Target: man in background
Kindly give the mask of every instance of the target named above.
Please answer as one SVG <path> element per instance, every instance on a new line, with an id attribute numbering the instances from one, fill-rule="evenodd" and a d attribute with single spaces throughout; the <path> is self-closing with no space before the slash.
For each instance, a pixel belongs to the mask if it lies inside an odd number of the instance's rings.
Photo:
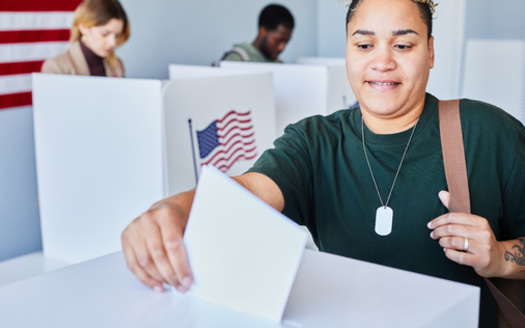
<path id="1" fill-rule="evenodd" d="M 288 9 L 283 6 L 275 4 L 271 4 L 264 7 L 259 16 L 258 27 L 258 33 L 256 39 L 251 43 L 245 43 L 235 44 L 233 48 L 224 54 L 221 60 L 228 61 L 242 61 L 282 63 L 278 56 L 285 48 L 291 37 L 294 26 L 294 18 Z"/>

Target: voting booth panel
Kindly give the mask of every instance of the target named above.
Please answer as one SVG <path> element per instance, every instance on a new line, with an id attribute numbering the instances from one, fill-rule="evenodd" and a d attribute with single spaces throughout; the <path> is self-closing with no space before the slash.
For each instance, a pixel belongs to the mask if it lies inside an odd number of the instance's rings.
<path id="1" fill-rule="evenodd" d="M 32 252 L 41 250 L 41 235 L 39 219 L 35 162 L 32 111 L 31 106 L 0 110 L 0 154 L 2 154 L 2 164 L 0 170 L 0 262 Z M 0 283 L 5 274 L 5 270 L 0 270 Z"/>
<path id="2" fill-rule="evenodd" d="M 162 132 L 161 82 L 152 80 L 115 79 L 59 75 L 33 74 L 34 126 L 38 185 L 44 255 L 72 263 L 79 262 L 121 249 L 120 234 L 127 224 L 164 195 Z"/>
<path id="3" fill-rule="evenodd" d="M 224 70 L 219 67 L 206 66 L 194 65 L 189 65 L 169 64 L 169 80 L 177 79 L 198 78 L 205 78 L 219 76 L 224 76 L 251 75 L 254 73 L 252 72 L 241 69 L 236 69 Z"/>
<path id="4" fill-rule="evenodd" d="M 297 64 L 325 66 L 328 68 L 329 79 L 328 94 L 328 103 L 327 107 L 330 112 L 340 109 L 353 108 L 359 106 L 357 100 L 349 83 L 346 68 L 345 58 L 315 57 L 301 57 L 297 59 Z"/>
<path id="5" fill-rule="evenodd" d="M 348 81 L 346 67 L 345 65 L 327 65 L 328 77 L 328 82 L 327 91 L 328 95 L 327 106 L 329 113 L 342 109 L 355 108 L 359 105 Z"/>
<path id="6" fill-rule="evenodd" d="M 224 61 L 219 65 L 225 69 L 242 69 L 272 72 L 275 91 L 276 105 L 276 135 L 280 136 L 288 124 L 296 122 L 306 117 L 319 114 L 326 115 L 338 110 L 352 106 L 355 102 L 355 98 L 346 77 L 346 70 L 344 66 L 324 65 L 305 65 L 237 62 Z"/>
<path id="7" fill-rule="evenodd" d="M 499 107 L 506 111 L 525 124 L 525 42 L 513 40 L 468 40 L 466 47 L 466 54 L 462 97 L 484 101 Z"/>
<path id="8" fill-rule="evenodd" d="M 212 77 L 182 78 L 167 81 L 122 79 L 36 74 L 33 78 L 34 98 L 35 142 L 44 255 L 71 263 L 79 262 L 120 250 L 120 232 L 135 218 L 155 202 L 170 194 L 194 188 L 201 165 L 212 164 L 230 176 L 244 173 L 264 150 L 272 146 L 275 128 L 275 105 L 271 73 L 242 74 L 221 74 Z"/>
<path id="9" fill-rule="evenodd" d="M 248 170 L 265 149 L 271 148 L 275 135 L 275 101 L 271 74 L 262 72 L 234 74 L 225 74 L 217 76 L 189 78 L 193 72 L 199 77 L 207 70 L 200 67 L 176 67 L 174 64 L 170 70 L 170 77 L 176 78 L 165 85 L 163 95 L 165 116 L 169 195 L 196 187 L 201 165 L 213 165 L 229 176 L 240 175 Z M 179 70 L 185 72 L 177 76 Z M 217 68 L 208 68 L 215 72 Z"/>
<path id="10" fill-rule="evenodd" d="M 346 65 L 345 58 L 329 57 L 299 57 L 296 61 L 297 64 L 308 65 L 330 65 L 337 66 Z"/>

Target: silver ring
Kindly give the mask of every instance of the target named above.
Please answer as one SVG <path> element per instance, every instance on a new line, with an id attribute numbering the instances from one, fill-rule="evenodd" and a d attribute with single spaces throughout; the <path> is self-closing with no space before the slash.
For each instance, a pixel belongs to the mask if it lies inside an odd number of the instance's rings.
<path id="1" fill-rule="evenodd" d="M 469 240 L 466 236 L 465 238 L 464 243 L 464 251 L 467 252 L 468 252 L 469 244 Z"/>

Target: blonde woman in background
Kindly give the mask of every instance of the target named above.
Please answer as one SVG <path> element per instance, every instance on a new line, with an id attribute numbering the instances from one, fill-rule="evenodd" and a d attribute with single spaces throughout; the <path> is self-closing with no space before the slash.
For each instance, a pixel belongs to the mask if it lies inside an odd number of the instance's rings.
<path id="1" fill-rule="evenodd" d="M 71 30 L 70 47 L 66 52 L 44 62 L 42 68 L 43 73 L 97 76 L 124 77 L 124 68 L 122 62 L 114 53 L 114 49 L 126 42 L 130 34 L 130 28 L 126 14 L 118 0 L 86 0 L 75 10 L 74 21 Z"/>

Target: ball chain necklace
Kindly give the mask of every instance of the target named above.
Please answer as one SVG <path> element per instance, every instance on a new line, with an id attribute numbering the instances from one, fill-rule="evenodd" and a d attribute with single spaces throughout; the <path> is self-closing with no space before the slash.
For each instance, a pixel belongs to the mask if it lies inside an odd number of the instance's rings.
<path id="1" fill-rule="evenodd" d="M 389 194 L 387 198 L 386 203 L 384 203 L 380 192 L 372 169 L 370 163 L 367 153 L 365 143 L 365 139 L 363 118 L 361 119 L 362 137 L 363 149 L 364 153 L 371 176 L 382 206 L 379 207 L 376 212 L 375 225 L 375 231 L 378 235 L 382 236 L 386 236 L 390 234 L 392 230 L 393 216 L 393 211 L 388 205 L 390 199 L 398 176 L 416 128 L 419 119 L 416 123 L 413 128 L 409 139 L 406 146 L 399 165 L 392 184 Z"/>

